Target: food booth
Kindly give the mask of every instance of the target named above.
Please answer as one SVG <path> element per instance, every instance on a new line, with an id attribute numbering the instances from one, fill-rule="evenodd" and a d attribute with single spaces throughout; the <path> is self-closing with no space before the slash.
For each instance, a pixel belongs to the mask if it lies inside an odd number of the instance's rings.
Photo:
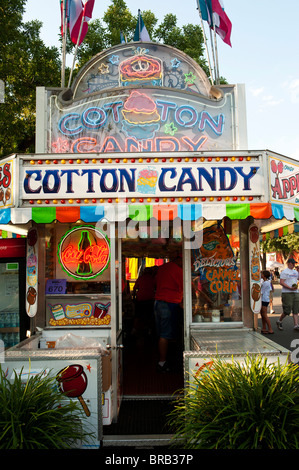
<path id="1" fill-rule="evenodd" d="M 242 361 L 247 354 L 261 354 L 273 361 L 287 360 L 288 351 L 258 333 L 257 320 L 261 305 L 260 288 L 259 234 L 261 227 L 273 219 L 298 220 L 297 192 L 299 168 L 295 161 L 272 152 L 247 150 L 244 86 L 240 85 L 211 86 L 204 72 L 190 57 L 174 48 L 162 44 L 134 42 L 119 45 L 98 54 L 80 70 L 70 89 L 37 88 L 36 154 L 12 155 L 1 161 L 1 185 L 11 190 L 1 202 L 0 224 L 27 227 L 26 288 L 26 313 L 30 319 L 30 338 L 5 351 L 5 367 L 10 378 L 13 370 L 23 370 L 24 380 L 32 373 L 47 370 L 57 374 L 67 366 L 75 385 L 71 399 L 79 399 L 97 436 L 90 446 L 111 445 L 136 445 L 136 441 L 166 442 L 156 431 L 132 431 L 133 439 L 117 428 L 122 408 L 129 402 L 142 407 L 150 400 L 158 410 L 160 401 L 172 397 L 175 391 L 187 384 L 192 375 L 200 373 L 216 354 L 229 361 L 233 355 Z M 180 252 L 183 260 L 184 292 L 179 348 L 173 350 L 178 368 L 169 374 L 156 374 L 157 344 L 153 331 L 134 336 L 134 307 L 128 273 L 129 260 L 136 259 L 140 273 L 144 267 L 167 262 Z"/>

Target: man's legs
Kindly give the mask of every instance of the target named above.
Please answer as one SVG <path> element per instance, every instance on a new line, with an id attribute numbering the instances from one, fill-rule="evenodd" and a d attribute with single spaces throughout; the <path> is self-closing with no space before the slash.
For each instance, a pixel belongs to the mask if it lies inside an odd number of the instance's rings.
<path id="1" fill-rule="evenodd" d="M 168 346 L 168 339 L 161 337 L 160 336 L 158 345 L 159 357 L 159 364 L 160 362 L 162 366 L 163 364 L 161 363 L 165 363 L 167 358 Z"/>

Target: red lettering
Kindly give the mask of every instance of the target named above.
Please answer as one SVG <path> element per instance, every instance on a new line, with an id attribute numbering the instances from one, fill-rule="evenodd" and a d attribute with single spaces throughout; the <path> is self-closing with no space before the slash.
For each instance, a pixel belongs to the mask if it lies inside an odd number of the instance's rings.
<path id="1" fill-rule="evenodd" d="M 62 252 L 61 257 L 61 261 L 66 265 L 73 262 L 82 263 L 89 263 L 93 264 L 94 263 L 101 264 L 105 265 L 108 259 L 109 255 L 109 249 L 105 246 L 92 245 L 85 250 L 79 250 L 72 245 L 68 245 L 66 249 Z"/>
<path id="2" fill-rule="evenodd" d="M 282 180 L 283 192 L 283 197 L 285 200 L 288 196 L 287 194 L 290 190 L 290 181 L 288 179 L 284 179 Z"/>
<path id="3" fill-rule="evenodd" d="M 271 186 L 272 192 L 273 190 L 272 197 L 274 198 L 278 197 L 278 199 L 282 199 L 282 193 L 280 185 L 280 181 L 278 177 L 276 177 L 275 180 L 275 185 L 273 186 Z"/>
<path id="4" fill-rule="evenodd" d="M 10 163 L 5 163 L 3 167 L 0 167 L 0 186 L 4 185 L 2 186 L 5 188 L 9 187 L 9 186 L 11 183 L 11 174 Z M 3 173 L 3 178 L 2 176 Z"/>
<path id="5" fill-rule="evenodd" d="M 290 179 L 290 197 L 293 197 L 295 192 L 298 192 L 297 187 L 297 180 L 295 176 L 292 176 Z"/>

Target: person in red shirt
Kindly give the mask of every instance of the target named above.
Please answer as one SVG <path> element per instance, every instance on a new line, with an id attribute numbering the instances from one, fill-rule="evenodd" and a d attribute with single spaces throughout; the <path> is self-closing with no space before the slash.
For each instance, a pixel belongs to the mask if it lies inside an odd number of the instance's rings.
<path id="1" fill-rule="evenodd" d="M 183 280 L 182 259 L 181 254 L 171 261 L 162 265 L 157 269 L 156 280 L 155 307 L 155 311 L 156 329 L 158 337 L 159 360 L 157 368 L 158 372 L 168 372 L 170 369 L 167 360 L 167 353 L 170 340 L 176 340 L 178 335 L 179 315 L 181 310 L 180 306 L 183 300 Z"/>
<path id="2" fill-rule="evenodd" d="M 133 290 L 133 299 L 135 303 L 135 316 L 133 328 L 132 333 L 134 334 L 143 332 L 149 335 L 153 332 L 154 314 L 155 288 L 155 279 L 156 267 L 154 266 L 152 267 L 146 267 L 136 281 Z"/>

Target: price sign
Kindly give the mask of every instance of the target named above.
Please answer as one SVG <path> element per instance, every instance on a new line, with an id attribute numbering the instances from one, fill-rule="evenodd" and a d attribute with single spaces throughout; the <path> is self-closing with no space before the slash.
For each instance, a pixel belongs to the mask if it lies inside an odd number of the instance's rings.
<path id="1" fill-rule="evenodd" d="M 47 280 L 46 287 L 46 294 L 65 294 L 67 289 L 67 283 L 66 279 L 50 279 L 52 280 Z"/>

